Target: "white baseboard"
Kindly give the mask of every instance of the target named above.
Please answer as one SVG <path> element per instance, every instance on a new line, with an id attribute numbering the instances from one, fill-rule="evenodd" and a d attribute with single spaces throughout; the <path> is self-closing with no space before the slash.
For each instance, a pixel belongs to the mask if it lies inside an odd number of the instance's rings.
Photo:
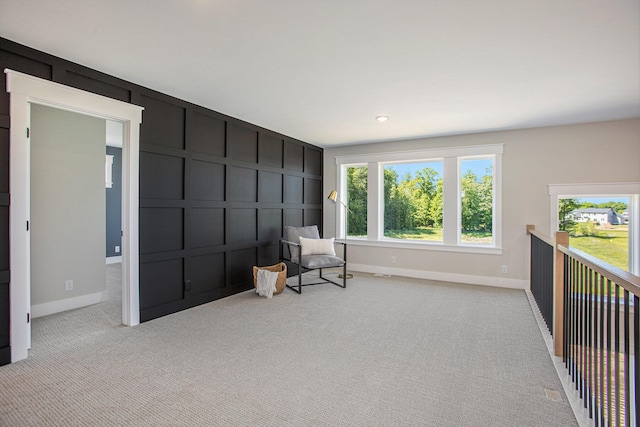
<path id="1" fill-rule="evenodd" d="M 31 306 L 31 318 L 36 318 L 52 314 L 92 305 L 104 301 L 106 298 L 106 291 L 80 296 Z"/>
<path id="2" fill-rule="evenodd" d="M 112 257 L 107 257 L 106 260 L 106 265 L 120 263 L 122 262 L 122 256 L 114 256 Z"/>
<path id="3" fill-rule="evenodd" d="M 429 280 L 470 284 L 524 290 L 529 288 L 529 283 L 527 280 L 485 276 L 470 275 L 462 274 L 439 272 L 397 268 L 360 264 L 348 263 L 348 270 L 359 271 L 361 272 L 385 274 Z"/>

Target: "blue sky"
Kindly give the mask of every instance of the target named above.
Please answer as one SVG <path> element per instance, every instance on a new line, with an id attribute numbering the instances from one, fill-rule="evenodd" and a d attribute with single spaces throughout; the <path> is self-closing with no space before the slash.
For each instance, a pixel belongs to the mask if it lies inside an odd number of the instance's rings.
<path id="1" fill-rule="evenodd" d="M 580 202 L 590 202 L 596 204 L 602 203 L 610 201 L 617 202 L 622 202 L 627 204 L 630 202 L 629 201 L 628 197 L 591 197 L 587 198 L 578 198 L 577 200 Z"/>
<path id="2" fill-rule="evenodd" d="M 390 164 L 384 165 L 387 167 L 392 167 L 397 171 L 399 178 L 403 179 L 407 172 L 411 173 L 412 177 L 415 177 L 415 172 L 426 167 L 429 167 L 435 170 L 442 176 L 443 165 L 439 160 L 434 162 L 406 163 Z M 480 177 L 484 175 L 487 167 L 491 167 L 491 159 L 471 159 L 462 161 L 462 170 L 464 174 L 468 170 L 470 170 L 476 174 L 476 176 Z"/>

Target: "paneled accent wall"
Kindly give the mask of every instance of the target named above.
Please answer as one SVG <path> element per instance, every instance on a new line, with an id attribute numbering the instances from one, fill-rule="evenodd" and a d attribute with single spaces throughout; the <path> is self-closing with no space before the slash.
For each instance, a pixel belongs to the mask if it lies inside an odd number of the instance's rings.
<path id="1" fill-rule="evenodd" d="M 252 288 L 252 266 L 278 263 L 278 241 L 282 235 L 284 225 L 322 225 L 322 149 L 242 121 L 0 38 L 0 69 L 11 69 L 144 107 L 140 141 L 140 300 L 141 320 L 145 321 Z M 3 74 L 0 86 L 0 364 L 9 363 L 9 201 L 9 99 Z"/>

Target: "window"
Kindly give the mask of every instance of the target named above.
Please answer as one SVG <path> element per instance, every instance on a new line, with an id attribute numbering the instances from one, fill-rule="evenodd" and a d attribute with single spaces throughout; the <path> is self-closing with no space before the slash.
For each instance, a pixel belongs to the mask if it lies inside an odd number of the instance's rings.
<path id="1" fill-rule="evenodd" d="M 388 238 L 416 240 L 442 241 L 443 184 L 442 177 L 443 161 L 431 161 L 416 163 L 391 163 L 383 165 L 384 201 L 384 237 Z"/>
<path id="2" fill-rule="evenodd" d="M 501 180 L 501 158 L 503 146 L 493 145 L 337 157 L 339 187 L 347 193 L 349 209 L 348 234 L 355 244 L 362 244 L 486 253 L 501 253 Z M 338 212 L 337 223 L 338 235 L 344 235 L 343 217 Z"/>
<path id="3" fill-rule="evenodd" d="M 367 166 L 351 166 L 346 169 L 347 181 L 347 205 L 350 211 L 347 216 L 347 235 L 350 237 L 362 237 L 367 235 L 367 196 L 368 170 Z"/>
<path id="4" fill-rule="evenodd" d="M 114 157 L 113 155 L 109 155 L 107 154 L 105 158 L 105 182 L 106 188 L 112 188 L 113 184 L 112 176 L 113 166 L 113 161 Z"/>
<path id="5" fill-rule="evenodd" d="M 492 244 L 493 238 L 493 157 L 484 157 L 480 158 L 461 158 L 459 164 L 460 182 L 460 241 L 466 244 Z"/>
<path id="6" fill-rule="evenodd" d="M 613 183 L 601 184 L 549 185 L 552 212 L 551 235 L 556 231 L 567 231 L 569 235 L 569 245 L 573 248 L 583 251 L 612 265 L 637 275 L 640 273 L 640 237 L 640 183 Z"/>

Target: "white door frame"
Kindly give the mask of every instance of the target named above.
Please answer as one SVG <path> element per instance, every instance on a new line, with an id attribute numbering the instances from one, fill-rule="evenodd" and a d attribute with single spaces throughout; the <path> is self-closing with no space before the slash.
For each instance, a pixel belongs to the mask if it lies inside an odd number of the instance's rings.
<path id="1" fill-rule="evenodd" d="M 30 345 L 30 253 L 29 233 L 26 227 L 30 217 L 30 144 L 29 136 L 31 104 L 39 104 L 123 123 L 124 130 L 123 147 L 122 190 L 123 200 L 122 207 L 123 249 L 122 272 L 122 321 L 125 325 L 132 326 L 139 324 L 139 247 L 138 236 L 139 198 L 139 132 L 143 107 L 133 105 L 14 71 L 6 68 L 7 90 L 10 94 L 10 252 L 10 323 L 11 361 L 15 362 L 27 358 Z"/>

